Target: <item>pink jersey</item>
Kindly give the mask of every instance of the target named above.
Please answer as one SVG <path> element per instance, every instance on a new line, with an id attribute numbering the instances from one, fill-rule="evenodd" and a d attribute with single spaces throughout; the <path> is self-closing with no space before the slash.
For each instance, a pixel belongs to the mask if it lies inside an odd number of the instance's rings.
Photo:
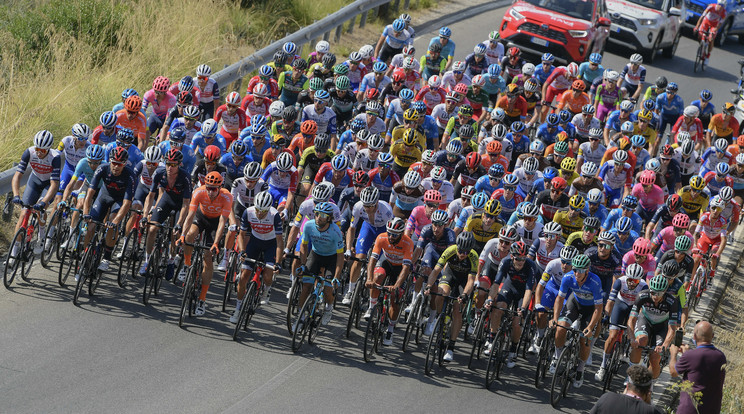
<path id="1" fill-rule="evenodd" d="M 656 246 L 660 246 L 660 250 L 662 253 L 665 252 L 673 247 L 677 236 L 675 235 L 673 226 L 667 226 L 661 230 L 653 240 L 653 244 Z M 693 236 L 689 231 L 685 231 L 685 235 L 691 239 L 689 240 L 694 240 Z"/>
<path id="2" fill-rule="evenodd" d="M 176 105 L 177 101 L 176 97 L 168 91 L 165 96 L 165 97 L 162 101 L 158 101 L 154 89 L 150 89 L 144 94 L 142 108 L 146 109 L 151 106 L 155 115 L 161 119 L 165 119 L 170 109 Z"/>
<path id="3" fill-rule="evenodd" d="M 414 230 L 416 236 L 420 236 L 421 231 L 423 227 L 431 223 L 431 219 L 425 215 L 425 206 L 416 206 L 412 211 L 407 221 L 406 230 Z"/>
<path id="4" fill-rule="evenodd" d="M 714 240 L 722 236 L 726 237 L 728 223 L 727 222 L 723 215 L 719 215 L 718 219 L 714 220 L 711 219 L 711 212 L 709 211 L 703 214 L 698 223 L 695 232 L 696 234 L 701 232 L 711 239 Z"/>
<path id="5" fill-rule="evenodd" d="M 655 211 L 658 206 L 664 203 L 664 192 L 658 185 L 654 184 L 650 192 L 646 193 L 643 188 L 642 184 L 638 183 L 633 186 L 631 193 L 634 196 L 638 198 L 640 206 L 645 210 L 649 211 L 651 210 Z"/>
<path id="6" fill-rule="evenodd" d="M 639 265 L 646 271 L 647 279 L 649 279 L 654 276 L 654 274 L 656 267 L 656 259 L 652 255 L 648 255 L 646 260 Z M 622 273 L 625 274 L 627 266 L 631 264 L 636 263 L 635 254 L 632 249 L 623 256 L 622 265 Z"/>

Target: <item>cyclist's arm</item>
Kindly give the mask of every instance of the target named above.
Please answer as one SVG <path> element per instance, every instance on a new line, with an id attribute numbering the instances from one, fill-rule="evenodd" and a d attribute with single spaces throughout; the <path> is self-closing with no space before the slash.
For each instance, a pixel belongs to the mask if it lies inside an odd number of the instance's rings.
<path id="1" fill-rule="evenodd" d="M 440 273 L 442 269 L 442 267 L 438 262 L 437 264 L 432 271 L 431 271 L 427 281 L 427 285 L 431 287 L 433 287 L 436 280 Z"/>

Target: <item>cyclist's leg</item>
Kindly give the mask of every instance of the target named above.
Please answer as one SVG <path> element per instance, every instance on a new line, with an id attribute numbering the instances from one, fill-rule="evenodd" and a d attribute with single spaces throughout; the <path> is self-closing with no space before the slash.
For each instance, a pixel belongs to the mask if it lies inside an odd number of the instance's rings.
<path id="1" fill-rule="evenodd" d="M 49 179 L 45 182 L 41 181 L 35 174 L 31 174 L 29 178 L 25 189 L 22 196 L 22 202 L 27 205 L 33 205 L 37 203 L 40 198 L 41 200 L 42 193 L 50 184 Z M 25 213 L 25 208 L 19 216 L 15 229 L 16 233 L 21 226 Z"/>
<path id="2" fill-rule="evenodd" d="M 605 343 L 601 367 L 606 367 L 609 354 L 612 350 L 613 344 L 618 340 L 618 336 L 622 335 L 623 331 L 618 327 L 616 325 L 624 324 L 628 317 L 630 312 L 630 307 L 624 302 L 620 300 L 616 300 L 613 307 L 610 317 L 609 335 Z"/>
<path id="3" fill-rule="evenodd" d="M 572 294 L 565 304 L 558 322 L 558 324 L 565 327 L 569 327 L 576 319 L 580 317 L 580 308 L 577 301 Z M 556 329 L 555 346 L 555 351 L 554 358 L 557 360 L 566 342 L 567 330 L 558 328 L 560 329 Z"/>
<path id="4" fill-rule="evenodd" d="M 265 265 L 262 274 L 264 284 L 266 288 L 265 292 L 269 291 L 273 283 L 273 279 L 276 260 L 277 241 L 275 237 L 274 239 L 263 241 L 263 245 L 264 261 Z"/>
<path id="5" fill-rule="evenodd" d="M 323 264 L 322 257 L 318 255 L 311 249 L 307 257 L 306 266 L 307 272 L 297 277 L 301 276 L 302 287 L 299 304 L 302 306 L 312 290 L 315 279 L 309 275 L 320 273 Z"/>
<path id="6" fill-rule="evenodd" d="M 201 291 L 199 298 L 200 301 L 205 301 L 209 286 L 211 282 L 213 274 L 213 260 L 214 258 L 211 251 L 205 250 L 203 253 L 203 269 L 201 277 L 202 282 Z M 220 217 L 207 219 L 208 223 L 205 229 L 205 246 L 211 246 L 215 241 L 215 234 L 219 226 Z"/>
<path id="7" fill-rule="evenodd" d="M 638 364 L 641 359 L 642 350 L 639 348 L 647 345 L 649 341 L 649 336 L 652 332 L 651 326 L 645 319 L 642 314 L 639 314 L 636 322 L 635 331 L 635 338 L 638 343 L 639 347 L 632 347 L 630 356 L 630 360 L 631 364 Z"/>

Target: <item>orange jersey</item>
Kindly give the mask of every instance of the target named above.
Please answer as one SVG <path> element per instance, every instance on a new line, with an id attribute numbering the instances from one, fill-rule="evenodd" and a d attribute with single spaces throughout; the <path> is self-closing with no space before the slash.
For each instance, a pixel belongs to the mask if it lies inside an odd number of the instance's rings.
<path id="1" fill-rule="evenodd" d="M 146 118 L 142 113 L 138 111 L 136 116 L 133 120 L 129 120 L 127 115 L 128 113 L 124 108 L 116 113 L 117 119 L 117 124 L 123 128 L 131 129 L 139 140 L 147 140 L 147 135 Z"/>
<path id="2" fill-rule="evenodd" d="M 193 193 L 190 204 L 190 211 L 196 211 L 198 207 L 200 211 L 206 218 L 217 218 L 221 216 L 228 217 L 231 211 L 233 199 L 230 191 L 222 187 L 221 186 L 219 195 L 212 201 L 209 196 L 205 186 L 201 186 Z"/>
<path id="3" fill-rule="evenodd" d="M 314 145 L 314 139 L 310 139 L 309 142 L 306 142 L 303 135 L 301 133 L 297 133 L 293 138 L 288 148 L 288 149 L 297 154 L 301 157 L 305 149 L 310 147 Z"/>
<path id="4" fill-rule="evenodd" d="M 561 95 L 558 106 L 558 110 L 564 109 L 564 108 L 575 114 L 582 112 L 582 107 L 585 105 L 590 103 L 590 99 L 588 95 L 583 92 L 575 98 L 573 90 L 568 90 Z"/>
<path id="5" fill-rule="evenodd" d="M 272 151 L 273 150 L 268 150 L 264 152 L 262 159 L 261 167 L 264 169 L 268 167 L 271 163 L 275 161 L 276 159 Z M 295 155 L 292 151 L 288 149 L 285 149 L 281 151 L 283 152 L 288 152 L 291 156 L 292 154 L 293 164 L 296 168 L 296 164 Z"/>
<path id="6" fill-rule="evenodd" d="M 410 237 L 403 234 L 400 241 L 394 245 L 389 242 L 387 231 L 377 236 L 373 249 L 372 258 L 379 259 L 382 252 L 384 252 L 386 261 L 395 266 L 405 265 L 412 266 L 412 254 L 414 245 Z"/>

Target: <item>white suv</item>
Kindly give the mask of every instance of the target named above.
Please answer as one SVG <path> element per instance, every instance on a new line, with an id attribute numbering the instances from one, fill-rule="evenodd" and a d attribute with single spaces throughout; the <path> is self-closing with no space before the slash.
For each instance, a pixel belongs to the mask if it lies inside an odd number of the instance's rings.
<path id="1" fill-rule="evenodd" d="M 610 32 L 610 42 L 639 51 L 643 54 L 645 63 L 652 63 L 661 48 L 665 57 L 672 58 L 676 51 L 681 34 L 682 26 L 684 22 L 685 9 L 684 0 L 606 0 L 612 24 Z"/>

